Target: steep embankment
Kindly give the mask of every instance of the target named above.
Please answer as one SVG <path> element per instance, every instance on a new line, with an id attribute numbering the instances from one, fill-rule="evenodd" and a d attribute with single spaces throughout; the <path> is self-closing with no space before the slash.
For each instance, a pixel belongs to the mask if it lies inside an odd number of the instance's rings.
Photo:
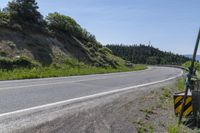
<path id="1" fill-rule="evenodd" d="M 138 70 L 145 69 L 145 66 L 130 67 L 126 67 L 123 59 L 113 55 L 111 50 L 101 45 L 92 34 L 82 27 L 72 18 L 57 12 L 49 13 L 45 18 L 38 10 L 37 2 L 35 0 L 31 1 L 23 0 L 21 1 L 12 1 L 8 3 L 7 7 L 0 11 L 0 80 L 14 79 L 35 78 L 52 77 L 65 76 L 89 74 L 114 72 Z"/>
<path id="2" fill-rule="evenodd" d="M 57 63 L 60 64 L 64 63 L 66 58 L 74 58 L 87 64 L 98 66 L 109 66 L 116 67 L 121 63 L 123 63 L 123 60 L 115 56 L 113 56 L 110 50 L 102 46 L 102 45 L 89 42 L 76 38 L 76 37 L 69 34 L 61 34 L 60 37 L 54 37 L 46 34 L 33 32 L 33 33 L 29 32 L 25 32 L 17 31 L 6 28 L 0 28 L 0 57 L 14 59 L 14 58 L 27 57 L 43 65 L 48 65 Z"/>
<path id="3" fill-rule="evenodd" d="M 59 12 L 50 13 L 44 18 L 42 14 L 38 10 L 38 6 L 35 0 L 32 1 L 23 0 L 19 1 L 14 1 L 8 2 L 8 5 L 0 11 L 0 68 L 4 69 L 11 68 L 22 67 L 19 65 L 32 67 L 31 63 L 44 66 L 66 64 L 70 64 L 74 65 L 74 63 L 66 62 L 66 59 L 80 61 L 85 64 L 94 66 L 99 67 L 108 67 L 117 68 L 120 64 L 123 66 L 124 61 L 118 57 L 114 56 L 108 48 L 104 47 L 96 40 L 95 36 L 90 33 L 85 29 L 80 26 L 74 19 L 68 16 L 57 13 Z"/>

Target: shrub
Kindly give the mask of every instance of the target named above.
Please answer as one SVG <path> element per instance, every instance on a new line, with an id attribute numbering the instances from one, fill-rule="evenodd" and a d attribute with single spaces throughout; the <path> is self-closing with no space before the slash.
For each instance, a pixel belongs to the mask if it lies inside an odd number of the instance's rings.
<path id="1" fill-rule="evenodd" d="M 10 22 L 10 15 L 4 11 L 0 10 L 0 26 L 8 26 Z"/>
<path id="2" fill-rule="evenodd" d="M 112 52 L 109 48 L 105 47 L 103 47 L 99 49 L 99 53 L 100 52 L 104 54 L 105 54 L 109 53 L 112 54 Z"/>
<path id="3" fill-rule="evenodd" d="M 13 61 L 11 59 L 5 58 L 0 58 L 0 67 L 1 69 L 5 69 L 8 70 L 13 69 Z"/>
<path id="4" fill-rule="evenodd" d="M 38 66 L 38 65 L 27 58 L 25 57 L 21 57 L 17 59 L 1 58 L 0 59 L 0 69 L 9 70 L 11 70 L 15 68 L 31 68 L 37 66 Z"/>
<path id="5" fill-rule="evenodd" d="M 97 43 L 95 36 L 93 35 L 85 29 L 84 29 L 72 18 L 68 16 L 63 15 L 59 13 L 55 12 L 56 13 L 50 13 L 46 18 L 47 25 L 50 30 L 55 32 L 60 31 L 66 33 L 73 34 L 71 35 L 78 37 L 76 38 L 80 38 L 89 42 L 95 42 Z"/>
<path id="6" fill-rule="evenodd" d="M 38 10 L 37 2 L 34 0 L 14 0 L 10 2 L 9 2 L 6 10 L 9 12 L 10 16 L 10 20 L 12 24 L 19 24 L 23 26 L 32 25 L 44 25 L 45 21 L 44 22 L 43 17 Z"/>
<path id="7" fill-rule="evenodd" d="M 68 16 L 62 15 L 56 12 L 54 13 L 50 13 L 46 18 L 47 24 L 50 29 L 50 30 L 57 31 L 67 32 L 72 34 L 75 35 L 81 35 L 81 33 L 82 27 L 81 29 L 80 25 L 77 24 L 75 20 Z"/>
<path id="8" fill-rule="evenodd" d="M 18 59 L 13 60 L 13 63 L 14 67 L 18 68 L 19 67 L 26 68 L 30 68 L 34 66 L 34 65 L 29 59 L 24 57 L 21 57 Z"/>
<path id="9" fill-rule="evenodd" d="M 199 71 L 200 71 L 200 63 L 199 62 L 195 62 L 195 69 Z M 187 61 L 187 62 L 183 64 L 183 66 L 188 68 L 189 66 L 190 68 L 191 62 L 192 61 Z"/>
<path id="10" fill-rule="evenodd" d="M 7 56 L 7 53 L 4 51 L 0 51 L 0 56 L 5 57 Z"/>

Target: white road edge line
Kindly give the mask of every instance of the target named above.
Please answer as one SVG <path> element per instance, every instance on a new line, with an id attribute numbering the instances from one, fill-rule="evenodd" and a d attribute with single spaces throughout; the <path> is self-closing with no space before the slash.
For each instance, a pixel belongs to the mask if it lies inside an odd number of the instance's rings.
<path id="1" fill-rule="evenodd" d="M 23 109 L 11 112 L 0 114 L 0 117 L 3 117 L 16 114 L 25 112 L 29 111 L 34 110 L 45 108 L 52 106 L 57 106 L 62 104 L 66 104 L 72 102 L 78 101 L 81 100 L 85 100 L 91 98 L 93 98 L 106 95 L 120 92 L 125 91 L 136 88 L 143 87 L 156 84 L 168 81 L 174 79 L 175 79 L 183 75 L 183 71 L 181 71 L 181 73 L 176 76 L 163 80 L 152 82 L 144 84 L 133 86 L 128 87 L 119 89 L 106 92 L 99 93 L 91 95 L 75 98 L 66 100 L 53 103 L 37 106 L 25 109 Z"/>
<path id="2" fill-rule="evenodd" d="M 20 86 L 10 87 L 6 87 L 0 88 L 0 90 L 14 89 L 25 88 L 30 87 L 45 86 L 51 85 L 64 84 L 77 83 L 78 82 L 89 81 L 100 80 L 112 78 L 114 77 L 100 77 L 98 78 L 91 78 L 93 79 L 89 78 L 87 79 L 83 79 L 72 81 L 63 81 L 52 83 L 47 83 L 32 85 L 26 85 L 22 86 L 24 85 Z M 126 75 L 120 75 L 122 76 L 117 76 L 117 78 L 126 77 L 128 76 Z"/>

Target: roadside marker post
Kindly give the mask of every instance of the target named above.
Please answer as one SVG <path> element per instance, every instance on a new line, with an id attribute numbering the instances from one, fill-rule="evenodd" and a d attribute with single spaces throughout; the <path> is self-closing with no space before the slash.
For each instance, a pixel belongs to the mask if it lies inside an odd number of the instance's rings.
<path id="1" fill-rule="evenodd" d="M 181 110 L 183 102 L 184 96 L 184 92 L 179 92 L 180 93 L 176 93 L 174 96 L 174 107 L 175 115 L 178 116 L 180 115 Z M 193 110 L 192 105 L 192 96 L 190 92 L 189 91 L 188 97 L 187 97 L 185 106 L 183 110 L 183 116 L 185 117 L 189 117 L 191 115 Z"/>
<path id="2" fill-rule="evenodd" d="M 192 93 L 193 95 L 193 90 L 195 89 L 194 86 L 195 82 L 192 80 L 195 75 L 196 77 L 196 71 L 194 67 L 196 59 L 197 52 L 199 44 L 200 36 L 200 27 L 199 30 L 196 42 L 194 51 L 192 60 L 191 65 L 189 68 L 189 73 L 187 75 L 185 87 L 185 90 L 183 100 L 181 107 L 179 118 L 179 124 L 181 123 L 185 108 L 187 106 L 186 102 L 187 104 L 188 94 L 189 89 Z M 196 89 L 198 89 L 197 87 Z M 195 115 L 194 117 L 196 117 Z"/>

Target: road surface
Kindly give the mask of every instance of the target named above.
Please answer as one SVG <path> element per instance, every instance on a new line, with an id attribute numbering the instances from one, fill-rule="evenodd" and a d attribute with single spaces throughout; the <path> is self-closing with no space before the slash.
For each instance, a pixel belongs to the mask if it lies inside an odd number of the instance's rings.
<path id="1" fill-rule="evenodd" d="M 120 90 L 124 88 L 137 86 L 138 85 L 143 85 L 151 83 L 157 83 L 174 78 L 181 75 L 182 71 L 181 69 L 166 67 L 149 67 L 149 69 L 140 71 L 132 72 L 127 72 L 107 74 L 101 74 L 81 76 L 65 77 L 57 78 L 35 79 L 20 80 L 10 81 L 0 81 L 0 117 L 5 114 L 7 114 L 21 110 L 34 108 L 35 107 L 41 107 L 46 105 L 50 105 L 57 102 L 88 96 L 111 91 Z"/>

